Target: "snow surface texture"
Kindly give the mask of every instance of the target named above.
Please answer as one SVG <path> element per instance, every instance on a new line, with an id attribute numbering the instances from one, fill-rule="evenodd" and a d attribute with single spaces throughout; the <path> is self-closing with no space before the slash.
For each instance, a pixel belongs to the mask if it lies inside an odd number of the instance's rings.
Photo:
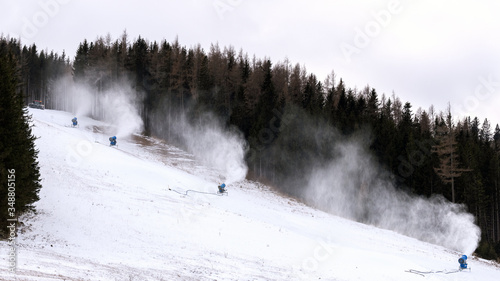
<path id="1" fill-rule="evenodd" d="M 2 240 L 0 271 L 0 280 L 320 280 L 423 280 L 422 276 L 404 271 L 411 269 L 422 271 L 456 270 L 461 252 L 417 240 L 394 232 L 355 222 L 308 207 L 291 199 L 280 196 L 261 184 L 245 181 L 228 186 L 230 196 L 215 196 L 220 171 L 200 164 L 193 156 L 158 140 L 134 135 L 129 138 L 118 140 L 119 147 L 109 147 L 101 128 L 111 128 L 110 124 L 80 117 L 80 128 L 68 128 L 73 114 L 49 110 L 30 110 L 34 117 L 34 134 L 39 137 L 36 141 L 41 169 L 43 187 L 40 192 L 40 201 L 36 203 L 37 215 L 27 215 L 19 219 L 24 223 L 18 231 L 17 246 L 17 275 L 7 272 L 7 243 Z M 500 280 L 500 269 L 488 262 L 471 257 L 468 264 L 473 270 L 450 274 L 438 273 L 425 275 L 425 280 Z M 212 194 L 190 193 L 187 197 L 172 190 L 182 193 L 189 189 Z"/>
<path id="2" fill-rule="evenodd" d="M 389 177 L 384 177 L 384 173 L 374 162 L 370 154 L 363 149 L 364 145 L 355 140 L 349 140 L 336 144 L 336 151 L 339 156 L 326 167 L 316 168 L 310 176 L 309 183 L 302 196 L 312 205 L 337 215 L 355 220 L 362 221 L 415 238 L 462 252 L 470 256 L 477 247 L 480 239 L 480 229 L 474 222 L 474 218 L 470 213 L 466 212 L 464 206 L 452 203 L 441 197 L 434 197 L 430 199 L 412 196 L 395 189 Z"/>

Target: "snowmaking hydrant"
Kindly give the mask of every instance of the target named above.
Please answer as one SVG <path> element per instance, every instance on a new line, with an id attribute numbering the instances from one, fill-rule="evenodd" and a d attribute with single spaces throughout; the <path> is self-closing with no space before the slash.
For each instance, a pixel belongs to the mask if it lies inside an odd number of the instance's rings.
<path id="1" fill-rule="evenodd" d="M 458 261 L 460 265 L 459 270 L 462 270 L 467 269 L 467 257 L 466 255 L 462 255 L 458 260 Z"/>

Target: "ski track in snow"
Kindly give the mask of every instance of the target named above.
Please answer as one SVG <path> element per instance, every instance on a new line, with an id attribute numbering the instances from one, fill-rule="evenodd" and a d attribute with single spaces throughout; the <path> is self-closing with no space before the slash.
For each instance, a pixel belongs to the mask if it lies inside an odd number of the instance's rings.
<path id="1" fill-rule="evenodd" d="M 410 269 L 424 271 L 457 269 L 460 253 L 385 230 L 343 219 L 308 207 L 293 199 L 281 196 L 262 184 L 246 181 L 228 187 L 230 196 L 218 196 L 190 192 L 188 196 L 179 194 L 168 189 L 183 193 L 187 190 L 215 193 L 219 182 L 225 181 L 222 172 L 200 165 L 192 155 L 158 140 L 137 135 L 118 140 L 118 147 L 109 147 L 107 139 L 113 132 L 113 128 L 101 122 L 79 116 L 80 128 L 66 127 L 73 116 L 69 113 L 49 110 L 31 110 L 33 120 L 42 178 L 40 201 L 36 203 L 37 214 L 27 214 L 22 217 L 17 240 L 17 271 L 15 275 L 7 270 L 7 243 L 3 240 L 0 254 L 5 259 L 0 265 L 0 280 L 487 280 L 500 280 L 500 268 L 490 262 L 470 257 L 469 265 L 473 270 L 450 274 L 430 274 L 423 276 L 406 272 Z"/>

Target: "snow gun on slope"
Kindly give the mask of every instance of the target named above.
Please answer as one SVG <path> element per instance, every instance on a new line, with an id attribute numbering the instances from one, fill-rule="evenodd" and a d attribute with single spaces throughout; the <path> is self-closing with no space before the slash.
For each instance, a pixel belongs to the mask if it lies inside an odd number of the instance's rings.
<path id="1" fill-rule="evenodd" d="M 116 136 L 113 136 L 109 138 L 110 144 L 110 146 L 115 146 L 117 144 L 117 140 Z"/>
<path id="2" fill-rule="evenodd" d="M 462 255 L 458 260 L 459 264 L 459 268 L 458 269 L 449 271 L 450 270 L 443 270 L 421 271 L 412 269 L 408 270 L 406 270 L 406 272 L 415 274 L 420 275 L 424 277 L 429 274 L 448 274 L 457 273 L 467 269 L 471 270 L 467 263 L 467 257 L 466 255 Z"/>
<path id="3" fill-rule="evenodd" d="M 182 195 L 188 195 L 189 192 L 195 193 L 212 195 L 223 196 L 228 196 L 228 192 L 224 183 L 218 185 L 218 191 L 215 193 L 211 192 L 207 192 L 196 190 L 187 190 L 183 193 L 169 187 L 168 189 L 171 191 L 175 192 Z"/>
<path id="4" fill-rule="evenodd" d="M 77 117 L 75 117 L 70 121 L 72 121 L 72 125 L 73 127 L 77 127 L 78 125 Z"/>
<path id="5" fill-rule="evenodd" d="M 467 257 L 466 255 L 462 255 L 458 260 L 459 264 L 460 265 L 459 270 L 462 270 L 467 269 L 468 264 L 467 263 Z"/>
<path id="6" fill-rule="evenodd" d="M 223 194 L 227 195 L 227 191 L 225 183 L 223 183 L 219 185 L 218 188 L 218 194 L 221 195 L 225 195 Z"/>

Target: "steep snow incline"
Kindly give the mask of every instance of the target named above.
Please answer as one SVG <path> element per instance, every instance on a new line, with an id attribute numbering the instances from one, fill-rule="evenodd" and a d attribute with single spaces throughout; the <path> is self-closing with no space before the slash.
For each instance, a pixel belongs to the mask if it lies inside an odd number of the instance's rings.
<path id="1" fill-rule="evenodd" d="M 199 164 L 193 156 L 157 140 L 138 136 L 118 140 L 119 147 L 108 147 L 107 139 L 116 129 L 108 125 L 86 118 L 80 118 L 80 128 L 68 128 L 72 116 L 66 112 L 30 110 L 33 115 L 43 183 L 37 208 L 39 214 L 24 216 L 18 239 L 16 276 L 8 272 L 6 261 L 0 265 L 0 279 L 7 280 L 320 280 L 422 280 L 422 276 L 404 271 L 410 269 L 424 271 L 457 269 L 459 253 L 384 230 L 346 220 L 308 207 L 291 199 L 280 196 L 261 184 L 247 181 L 229 186 L 229 196 L 215 196 L 217 185 L 223 179 L 219 171 Z M 500 280 L 500 270 L 495 266 L 479 259 L 469 259 L 470 271 L 448 274 L 431 274 L 426 276 L 426 280 Z M 6 242 L 2 242 L 1 254 L 7 260 Z M 187 190 L 194 190 L 211 194 L 189 192 L 187 196 L 182 194 Z"/>

